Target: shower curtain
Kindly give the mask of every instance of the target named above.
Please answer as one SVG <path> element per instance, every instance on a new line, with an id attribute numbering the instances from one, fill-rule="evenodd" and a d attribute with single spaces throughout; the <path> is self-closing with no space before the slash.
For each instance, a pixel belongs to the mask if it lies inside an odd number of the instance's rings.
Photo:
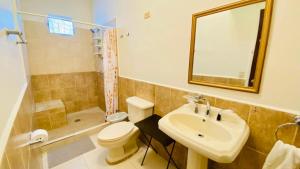
<path id="1" fill-rule="evenodd" d="M 118 71 L 117 50 L 117 41 L 116 30 L 114 29 L 104 30 L 103 41 L 103 55 L 104 85 L 104 89 L 106 109 L 106 116 L 109 115 L 116 113 L 118 106 Z"/>

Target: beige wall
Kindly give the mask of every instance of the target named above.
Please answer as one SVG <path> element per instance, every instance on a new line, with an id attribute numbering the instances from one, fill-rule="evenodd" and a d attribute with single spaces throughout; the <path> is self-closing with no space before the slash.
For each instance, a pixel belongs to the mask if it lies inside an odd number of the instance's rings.
<path id="1" fill-rule="evenodd" d="M 42 14 L 46 14 L 44 15 L 50 14 L 66 16 L 72 17 L 74 19 L 90 22 L 92 21 L 92 12 L 91 14 L 92 6 L 92 1 L 90 0 L 39 0 L 20 0 L 21 4 L 20 6 L 23 11 Z"/>
<path id="2" fill-rule="evenodd" d="M 0 99 L 0 139 L 0 160 L 2 157 L 9 135 L 11 129 L 19 108 L 25 91 L 27 86 L 27 81 L 26 76 L 29 76 L 25 70 L 26 64 L 26 56 L 22 52 L 22 45 L 16 45 L 17 38 L 13 35 L 9 37 L 6 36 L 5 28 L 12 30 L 22 31 L 22 28 L 15 14 L 16 8 L 16 0 L 1 0 L 0 3 L 1 20 L 0 27 L 0 78 L 1 76 L 0 91 L 1 94 Z"/>
<path id="3" fill-rule="evenodd" d="M 26 36 L 28 43 L 28 48 L 30 71 L 32 75 L 51 74 L 63 73 L 78 72 L 87 72 L 96 70 L 95 59 L 93 52 L 93 47 L 92 34 L 89 29 L 75 28 L 75 36 L 65 36 L 54 34 L 49 34 L 47 24 L 40 22 L 25 20 L 24 24 Z"/>
<path id="4" fill-rule="evenodd" d="M 25 93 L 24 97 L 22 98 L 22 102 L 15 120 L 14 121 L 12 129 L 9 131 L 10 135 L 8 142 L 6 146 L 5 152 L 2 158 L 1 165 L 0 169 L 34 169 L 31 165 L 30 161 L 31 155 L 31 153 L 30 146 L 26 144 L 30 141 L 30 133 L 32 129 L 31 121 L 33 112 L 34 112 L 34 107 L 33 98 L 30 90 L 30 86 L 28 86 Z M 36 160 L 35 163 L 39 163 Z"/>
<path id="5" fill-rule="evenodd" d="M 296 0 L 282 1 L 275 1 L 274 10 L 268 47 L 264 69 L 260 94 L 255 94 L 201 86 L 191 85 L 187 84 L 191 22 L 191 17 L 193 13 L 208 9 L 232 2 L 234 0 L 217 0 L 213 1 L 209 0 L 161 1 L 129 0 L 125 1 L 119 0 L 93 0 L 97 2 L 94 13 L 104 21 L 106 17 L 108 21 L 116 16 L 119 37 L 129 31 L 131 36 L 122 39 L 118 38 L 120 72 L 120 76 L 132 78 L 172 87 L 193 91 L 223 98 L 282 110 L 297 114 L 300 114 L 300 105 L 298 101 L 300 96 L 300 80 L 299 75 L 300 69 L 299 44 L 300 34 L 298 30 L 300 12 L 298 8 L 300 1 Z M 144 20 L 143 15 L 145 11 L 151 11 L 151 18 Z M 96 11 L 111 11 L 100 16 L 101 12 Z"/>
<path id="6" fill-rule="evenodd" d="M 103 97 L 99 98 L 98 79 L 98 73 L 94 72 L 81 72 L 79 73 L 56 74 L 40 75 L 36 75 L 32 76 L 32 87 L 35 103 L 44 102 L 52 100 L 56 100 L 58 99 L 62 100 L 65 106 L 67 113 L 71 113 L 83 110 L 91 107 L 100 106 L 98 101 L 105 98 Z M 47 124 L 44 125 L 47 126 Z"/>

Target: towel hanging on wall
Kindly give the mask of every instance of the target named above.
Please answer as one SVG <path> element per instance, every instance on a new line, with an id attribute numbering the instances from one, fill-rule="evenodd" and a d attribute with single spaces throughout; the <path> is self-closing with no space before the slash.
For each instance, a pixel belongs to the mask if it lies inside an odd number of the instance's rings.
<path id="1" fill-rule="evenodd" d="M 300 169 L 300 148 L 295 147 L 295 146 L 287 144 L 285 144 L 281 141 L 277 141 L 273 147 L 271 151 L 267 157 L 263 167 L 263 169 Z"/>

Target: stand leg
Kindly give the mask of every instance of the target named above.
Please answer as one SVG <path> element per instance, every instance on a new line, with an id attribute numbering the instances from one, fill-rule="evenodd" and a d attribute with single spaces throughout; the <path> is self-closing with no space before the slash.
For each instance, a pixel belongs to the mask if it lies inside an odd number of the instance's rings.
<path id="1" fill-rule="evenodd" d="M 165 150 L 169 156 L 169 162 L 171 159 L 171 161 L 177 169 L 179 169 L 179 168 L 176 164 L 172 157 L 173 151 L 174 147 L 175 149 L 175 143 L 177 142 L 174 142 L 172 148 L 171 152 L 170 154 L 165 146 L 164 148 Z"/>
<path id="2" fill-rule="evenodd" d="M 169 155 L 169 161 L 168 159 L 167 169 L 168 169 L 171 159 L 176 167 L 177 169 L 177 167 L 174 161 L 173 160 L 172 156 L 175 145 L 175 143 L 174 141 L 170 155 L 169 153 L 166 148 L 165 148 Z"/>
<path id="3" fill-rule="evenodd" d="M 141 131 L 142 134 L 145 138 L 148 143 L 149 143 L 149 141 L 146 135 L 142 132 Z M 152 145 L 151 143 L 150 145 L 151 147 L 155 152 L 157 155 L 158 152 Z"/>
<path id="4" fill-rule="evenodd" d="M 145 158 L 147 154 L 148 150 L 151 144 L 152 138 L 153 137 L 151 137 L 148 143 L 146 151 L 142 161 L 141 166 L 143 165 Z"/>

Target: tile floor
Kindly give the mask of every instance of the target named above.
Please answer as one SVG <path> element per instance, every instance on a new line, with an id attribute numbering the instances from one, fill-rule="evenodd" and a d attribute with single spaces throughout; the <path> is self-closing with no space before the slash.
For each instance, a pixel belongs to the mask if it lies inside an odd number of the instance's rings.
<path id="1" fill-rule="evenodd" d="M 72 159 L 50 169 L 165 169 L 167 165 L 167 161 L 154 152 L 151 148 L 149 150 L 147 155 L 143 166 L 140 165 L 145 151 L 146 149 L 145 145 L 142 145 L 137 153 L 132 156 L 126 160 L 118 164 L 114 165 L 108 165 L 105 160 L 105 158 L 107 150 L 99 145 L 98 143 L 97 145 L 97 135 L 95 134 L 89 136 L 97 148 L 93 150 L 78 156 Z M 171 165 L 170 165 L 169 169 L 175 169 L 175 167 Z"/>
<path id="2" fill-rule="evenodd" d="M 91 127 L 99 125 L 105 122 L 105 112 L 98 107 L 93 107 L 95 108 L 92 108 L 73 113 L 68 114 L 67 117 L 68 124 L 65 126 L 52 130 L 48 131 L 49 135 L 49 141 L 65 136 L 72 133 L 77 132 L 81 130 L 87 129 Z M 76 119 L 80 119 L 80 121 L 79 122 L 75 122 Z"/>

